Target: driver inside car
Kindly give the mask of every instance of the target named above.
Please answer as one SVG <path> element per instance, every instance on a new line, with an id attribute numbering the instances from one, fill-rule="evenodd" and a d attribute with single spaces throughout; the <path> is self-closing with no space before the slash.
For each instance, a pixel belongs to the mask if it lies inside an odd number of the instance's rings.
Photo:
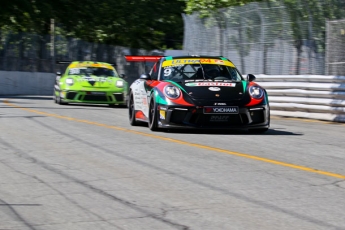
<path id="1" fill-rule="evenodd" d="M 204 65 L 204 68 L 203 66 L 205 73 L 205 78 L 209 79 L 213 79 L 220 76 L 220 71 L 217 65 Z"/>

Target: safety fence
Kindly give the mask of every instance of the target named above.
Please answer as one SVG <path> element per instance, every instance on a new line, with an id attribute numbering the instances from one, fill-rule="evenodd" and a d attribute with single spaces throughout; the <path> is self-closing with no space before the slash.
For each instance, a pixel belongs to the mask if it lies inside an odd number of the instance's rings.
<path id="1" fill-rule="evenodd" d="M 345 0 L 316 0 L 314 1 L 269 1 L 253 2 L 242 6 L 230 7 L 217 10 L 208 17 L 203 17 L 197 12 L 191 15 L 183 14 L 184 26 L 184 34 L 183 49 L 191 54 L 208 55 L 221 55 L 232 60 L 242 73 L 251 73 L 273 75 L 280 75 L 284 74 L 297 75 L 307 74 L 312 75 L 324 74 L 329 75 L 345 75 L 345 20 L 333 20 L 345 18 Z M 334 18 L 327 22 L 327 18 Z"/>
<path id="2" fill-rule="evenodd" d="M 267 91 L 271 109 L 271 115 L 276 115 L 280 116 L 306 118 L 339 122 L 345 122 L 345 76 L 306 75 L 256 75 L 258 84 L 264 87 Z"/>

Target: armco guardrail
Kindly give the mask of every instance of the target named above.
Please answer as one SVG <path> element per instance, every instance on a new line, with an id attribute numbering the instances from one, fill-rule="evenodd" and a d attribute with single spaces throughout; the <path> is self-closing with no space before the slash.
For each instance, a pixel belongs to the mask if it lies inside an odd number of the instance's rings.
<path id="1" fill-rule="evenodd" d="M 267 89 L 272 115 L 307 118 L 340 122 L 345 122 L 345 76 L 304 75 L 255 75 L 259 84 Z M 8 71 L 0 71 L 0 95 L 52 95 L 55 78 L 55 74 L 51 73 L 24 72 Z"/>
<path id="2" fill-rule="evenodd" d="M 257 82 L 267 90 L 271 109 L 271 114 L 274 115 L 293 117 L 307 118 L 340 122 L 345 122 L 345 76 L 304 75 L 255 75 L 257 78 Z"/>

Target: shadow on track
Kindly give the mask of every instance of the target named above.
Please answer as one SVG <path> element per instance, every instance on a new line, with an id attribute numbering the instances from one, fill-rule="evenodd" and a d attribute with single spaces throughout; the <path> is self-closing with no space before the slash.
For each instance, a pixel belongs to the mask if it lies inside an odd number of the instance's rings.
<path id="1" fill-rule="evenodd" d="M 127 109 L 127 107 L 122 105 L 114 105 L 110 106 L 107 104 L 99 104 L 79 103 L 68 103 L 70 104 L 62 105 L 55 105 L 59 107 L 45 107 L 25 106 L 25 108 L 40 109 L 38 108 L 47 109 L 53 109 L 51 110 L 57 109 L 61 110 L 62 109 L 83 109 L 82 107 L 86 107 L 84 108 L 91 107 L 97 108 L 116 109 Z M 40 100 L 51 101 L 54 105 L 54 101 L 52 96 L 1 96 L 0 94 L 0 103 L 4 102 L 4 100 L 9 99 L 15 99 L 34 100 Z M 22 101 L 14 101 L 15 104 L 33 104 L 33 103 Z M 6 106 L 7 107 L 0 107 L 1 108 L 10 108 Z M 74 108 L 76 107 L 80 107 L 81 108 Z"/>
<path id="2" fill-rule="evenodd" d="M 21 95 L 14 95 L 8 96 L 4 95 L 0 95 L 0 99 L 19 99 L 36 100 L 53 100 L 53 96 L 44 96 L 36 95 L 38 96 L 32 95 L 27 95 L 29 96 Z"/>
<path id="3" fill-rule="evenodd" d="M 244 130 L 236 130 L 238 129 L 230 130 L 218 130 L 214 129 L 210 130 L 190 130 L 176 129 L 173 129 L 169 130 L 164 131 L 166 132 L 172 133 L 191 134 L 199 134 L 218 135 L 239 135 L 258 136 L 268 136 L 273 135 L 271 136 L 286 135 L 292 135 L 299 136 L 304 135 L 301 133 L 297 133 L 286 131 L 275 129 L 270 129 L 264 133 L 256 134 L 248 132 L 250 131 Z"/>
<path id="4" fill-rule="evenodd" d="M 256 133 L 250 133 L 249 131 L 241 129 L 231 129 L 227 130 L 221 129 L 160 129 L 157 133 L 161 132 L 179 134 L 197 134 L 218 135 L 238 135 L 259 136 L 272 136 L 285 135 L 289 136 L 290 135 L 298 136 L 305 135 L 302 133 L 296 133 L 279 129 L 270 128 L 269 130 L 264 133 L 254 134 Z M 141 122 L 136 126 L 141 127 L 147 127 L 148 129 L 148 124 L 143 122 Z"/>

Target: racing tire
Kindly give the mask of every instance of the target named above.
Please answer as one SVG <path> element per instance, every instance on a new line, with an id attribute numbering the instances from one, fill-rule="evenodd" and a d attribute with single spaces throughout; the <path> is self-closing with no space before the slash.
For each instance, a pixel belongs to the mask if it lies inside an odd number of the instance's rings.
<path id="1" fill-rule="evenodd" d="M 129 104 L 128 104 L 129 120 L 131 126 L 135 126 L 139 125 L 138 121 L 136 121 L 135 115 L 134 102 L 133 95 L 131 92 L 130 97 Z"/>
<path id="2" fill-rule="evenodd" d="M 149 108 L 149 119 L 148 126 L 151 131 L 157 131 L 159 130 L 158 126 L 157 111 L 157 105 L 154 99 L 151 99 L 150 105 Z"/>
<path id="3" fill-rule="evenodd" d="M 266 132 L 266 130 L 267 132 L 269 128 L 259 128 L 257 129 L 249 129 L 249 133 L 256 134 L 261 134 Z"/>
<path id="4" fill-rule="evenodd" d="M 54 103 L 58 104 L 57 95 L 56 97 L 56 92 L 54 89 L 53 99 Z"/>
<path id="5" fill-rule="evenodd" d="M 56 103 L 60 105 L 67 105 L 68 103 L 67 102 L 63 102 L 60 96 L 56 96 Z"/>

